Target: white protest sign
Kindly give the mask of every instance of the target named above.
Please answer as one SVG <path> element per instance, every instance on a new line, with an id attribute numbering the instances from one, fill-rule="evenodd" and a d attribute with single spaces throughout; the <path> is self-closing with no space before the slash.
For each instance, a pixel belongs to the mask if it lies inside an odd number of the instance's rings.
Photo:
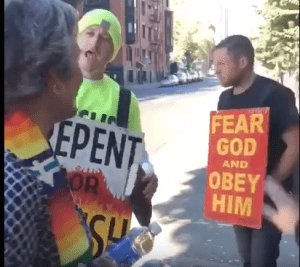
<path id="1" fill-rule="evenodd" d="M 80 170 L 87 172 L 91 172 L 95 173 L 100 172 L 104 175 L 107 188 L 114 196 L 119 198 L 125 195 L 130 195 L 136 178 L 137 168 L 141 161 L 144 143 L 143 145 L 144 135 L 141 133 L 129 131 L 127 129 L 90 120 L 78 117 L 75 117 L 66 121 L 55 124 L 53 134 L 50 140 L 54 153 L 61 165 L 65 168 L 68 173 Z"/>

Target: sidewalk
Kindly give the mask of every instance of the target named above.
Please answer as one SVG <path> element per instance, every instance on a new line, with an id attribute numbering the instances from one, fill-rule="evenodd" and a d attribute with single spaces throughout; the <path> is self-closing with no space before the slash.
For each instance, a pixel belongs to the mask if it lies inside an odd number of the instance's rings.
<path id="1" fill-rule="evenodd" d="M 155 89 L 159 87 L 160 86 L 160 82 L 156 82 L 154 83 L 135 84 L 128 84 L 124 86 L 125 88 L 130 90 L 145 89 Z"/>
<path id="2" fill-rule="evenodd" d="M 216 107 L 220 90 L 206 91 L 184 97 L 177 96 L 167 102 L 142 102 L 141 107 L 142 120 L 144 127 L 145 135 L 149 137 L 147 143 L 151 152 L 150 158 L 159 179 L 159 187 L 152 201 L 153 207 L 152 221 L 157 221 L 161 226 L 163 230 L 155 239 L 153 250 L 137 262 L 133 267 L 140 267 L 149 260 L 165 260 L 170 267 L 240 267 L 233 234 L 232 228 L 224 225 L 206 221 L 202 219 L 206 173 L 205 166 L 207 165 L 209 116 L 210 111 Z M 204 117 L 196 123 L 193 114 L 200 114 Z M 139 225 L 134 215 L 132 221 L 132 227 Z"/>
<path id="3" fill-rule="evenodd" d="M 159 261 L 161 260 L 150 260 L 146 262 L 144 262 L 142 266 L 140 265 L 138 266 L 143 267 L 149 267 L 153 266 L 166 267 L 232 267 L 234 266 L 224 263 L 209 262 L 209 261 L 192 258 L 186 257 L 171 257 L 166 259 Z M 153 265 L 149 264 L 153 261 L 158 262 L 162 265 L 156 264 L 158 265 Z"/>

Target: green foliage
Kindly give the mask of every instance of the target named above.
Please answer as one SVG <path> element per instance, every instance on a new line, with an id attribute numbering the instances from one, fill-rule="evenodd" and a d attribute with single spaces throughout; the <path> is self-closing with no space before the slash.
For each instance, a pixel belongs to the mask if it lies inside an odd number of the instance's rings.
<path id="1" fill-rule="evenodd" d="M 189 29 L 175 30 L 174 33 L 174 43 L 177 49 L 177 53 L 176 55 L 178 60 L 182 60 L 186 54 L 190 54 L 192 61 L 204 59 L 213 47 L 213 39 L 207 39 L 204 37 L 200 35 L 199 29 L 197 29 L 197 27 L 190 26 Z"/>
<path id="2" fill-rule="evenodd" d="M 283 74 L 288 72 L 289 74 L 296 73 L 299 79 L 299 0 L 268 0 L 263 7 L 262 14 L 266 21 L 266 22 L 261 28 L 260 35 L 252 40 L 257 44 L 256 55 L 257 59 L 262 62 L 264 66 L 271 70 L 271 74 L 275 77 L 282 77 Z"/>
<path id="3" fill-rule="evenodd" d="M 212 30 L 201 24 L 190 20 L 185 16 L 177 16 L 175 11 L 173 29 L 174 51 L 174 61 L 183 61 L 187 53 L 191 56 L 192 61 L 198 60 L 205 59 L 213 47 L 214 43 Z"/>

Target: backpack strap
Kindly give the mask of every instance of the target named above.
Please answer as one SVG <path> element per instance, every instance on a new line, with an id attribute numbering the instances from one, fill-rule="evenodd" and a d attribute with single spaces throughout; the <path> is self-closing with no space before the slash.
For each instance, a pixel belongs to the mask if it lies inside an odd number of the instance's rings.
<path id="1" fill-rule="evenodd" d="M 145 173 L 139 164 L 138 170 L 137 177 L 133 190 L 129 199 L 133 213 L 134 213 L 140 225 L 144 226 L 148 226 L 150 222 L 152 215 L 152 205 L 151 200 L 146 199 L 143 193 L 148 183 L 142 181 L 143 176 L 144 178 Z M 129 111 L 130 107 L 131 95 L 131 91 L 120 87 L 119 101 L 117 115 L 117 126 L 127 128 L 128 126 Z"/>
<path id="2" fill-rule="evenodd" d="M 120 128 L 121 127 L 127 128 L 128 126 L 129 113 L 131 98 L 131 91 L 120 87 L 119 98 L 118 108 L 117 115 L 117 124 Z"/>

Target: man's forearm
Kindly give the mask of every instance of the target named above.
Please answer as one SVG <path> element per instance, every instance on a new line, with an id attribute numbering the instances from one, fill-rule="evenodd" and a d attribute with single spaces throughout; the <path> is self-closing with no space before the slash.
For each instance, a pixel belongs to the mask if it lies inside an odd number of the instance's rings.
<path id="1" fill-rule="evenodd" d="M 298 146 L 296 147 L 288 147 L 283 154 L 277 167 L 271 172 L 271 176 L 275 178 L 280 181 L 283 181 L 291 175 L 296 169 L 299 164 L 299 148 Z"/>

